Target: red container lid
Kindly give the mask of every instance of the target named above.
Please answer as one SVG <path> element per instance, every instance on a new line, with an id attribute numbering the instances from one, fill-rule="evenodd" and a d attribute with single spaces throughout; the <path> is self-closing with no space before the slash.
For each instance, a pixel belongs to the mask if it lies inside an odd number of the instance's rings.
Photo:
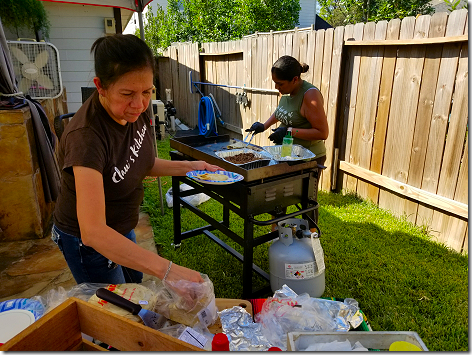
<path id="1" fill-rule="evenodd" d="M 227 337 L 224 333 L 218 333 L 213 337 L 212 344 L 212 351 L 230 351 L 229 346 L 229 341 Z"/>
<path id="2" fill-rule="evenodd" d="M 283 351 L 278 347 L 271 347 L 266 351 Z"/>

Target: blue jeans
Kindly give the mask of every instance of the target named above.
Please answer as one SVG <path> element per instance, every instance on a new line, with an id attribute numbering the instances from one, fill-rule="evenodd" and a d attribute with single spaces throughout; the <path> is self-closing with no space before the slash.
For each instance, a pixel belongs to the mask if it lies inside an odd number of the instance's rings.
<path id="1" fill-rule="evenodd" d="M 51 239 L 56 243 L 63 254 L 68 265 L 77 284 L 84 283 L 105 283 L 112 284 L 135 283 L 141 283 L 144 273 L 116 264 L 99 253 L 94 249 L 83 244 L 81 238 L 63 232 L 53 225 Z M 136 243 L 136 235 L 132 229 L 125 237 Z"/>

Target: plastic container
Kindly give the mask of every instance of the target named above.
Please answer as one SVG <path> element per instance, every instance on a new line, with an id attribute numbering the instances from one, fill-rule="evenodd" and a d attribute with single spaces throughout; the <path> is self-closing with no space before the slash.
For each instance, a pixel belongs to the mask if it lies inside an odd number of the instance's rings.
<path id="1" fill-rule="evenodd" d="M 212 342 L 212 351 L 230 351 L 229 346 L 229 341 L 225 333 L 218 333 L 214 335 Z"/>
<path id="2" fill-rule="evenodd" d="M 283 141 L 281 151 L 281 157 L 285 157 L 293 155 L 292 154 L 293 138 L 291 134 L 291 131 L 287 131 L 286 135 L 283 139 Z"/>

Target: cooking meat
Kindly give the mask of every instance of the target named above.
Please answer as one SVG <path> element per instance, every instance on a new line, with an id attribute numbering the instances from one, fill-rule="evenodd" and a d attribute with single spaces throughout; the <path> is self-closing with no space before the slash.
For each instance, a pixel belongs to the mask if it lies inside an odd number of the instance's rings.
<path id="1" fill-rule="evenodd" d="M 261 160 L 261 158 L 260 157 L 256 157 L 253 153 L 239 153 L 239 154 L 232 156 L 228 156 L 224 158 L 226 160 L 232 163 L 237 164 L 243 164 L 248 163 L 254 161 Z"/>

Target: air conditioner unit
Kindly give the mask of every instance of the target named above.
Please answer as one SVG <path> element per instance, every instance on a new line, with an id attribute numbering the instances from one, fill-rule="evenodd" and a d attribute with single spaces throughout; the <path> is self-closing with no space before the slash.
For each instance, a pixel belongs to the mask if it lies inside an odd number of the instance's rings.
<path id="1" fill-rule="evenodd" d="M 18 81 L 18 89 L 26 95 L 30 95 L 34 99 L 57 98 L 62 94 L 63 88 L 60 70 L 60 64 L 59 53 L 56 47 L 52 44 L 47 42 L 6 41 L 12 56 L 12 63 L 15 74 Z"/>
<path id="2" fill-rule="evenodd" d="M 115 20 L 114 18 L 104 18 L 105 28 L 105 33 L 108 34 L 114 34 L 116 33 Z"/>

